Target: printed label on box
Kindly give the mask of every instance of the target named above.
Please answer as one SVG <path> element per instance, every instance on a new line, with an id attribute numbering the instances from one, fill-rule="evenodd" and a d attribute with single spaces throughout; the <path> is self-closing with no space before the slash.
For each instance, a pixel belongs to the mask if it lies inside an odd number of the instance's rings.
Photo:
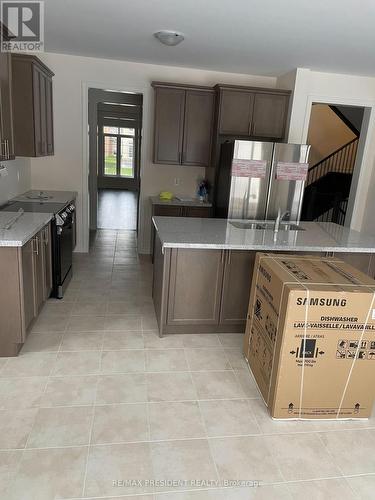
<path id="1" fill-rule="evenodd" d="M 308 163 L 286 162 L 278 162 L 276 166 L 276 179 L 278 180 L 301 181 L 305 181 L 307 177 L 308 169 L 309 165 Z"/>
<path id="2" fill-rule="evenodd" d="M 266 174 L 267 160 L 254 160 L 238 159 L 234 159 L 232 163 L 232 176 L 241 177 L 265 178 Z"/>

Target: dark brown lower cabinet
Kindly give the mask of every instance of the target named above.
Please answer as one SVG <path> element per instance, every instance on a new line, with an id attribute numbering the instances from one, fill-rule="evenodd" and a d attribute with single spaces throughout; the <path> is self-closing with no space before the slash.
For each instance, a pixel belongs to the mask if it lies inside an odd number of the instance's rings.
<path id="1" fill-rule="evenodd" d="M 47 243 L 46 234 L 50 235 L 50 225 L 49 224 L 21 247 L 0 247 L 0 274 L 2 283 L 6 283 L 6 286 L 0 287 L 0 356 L 16 356 L 26 339 L 28 333 L 51 289 L 52 277 L 50 236 Z"/>

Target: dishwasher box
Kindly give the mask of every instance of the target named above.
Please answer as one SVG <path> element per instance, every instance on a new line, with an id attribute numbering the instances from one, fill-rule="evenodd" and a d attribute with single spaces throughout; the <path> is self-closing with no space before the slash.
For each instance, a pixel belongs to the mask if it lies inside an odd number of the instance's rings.
<path id="1" fill-rule="evenodd" d="M 370 416 L 375 393 L 375 280 L 337 258 L 258 253 L 255 262 L 244 345 L 244 353 L 271 416 L 277 419 L 345 419 L 366 418 Z"/>

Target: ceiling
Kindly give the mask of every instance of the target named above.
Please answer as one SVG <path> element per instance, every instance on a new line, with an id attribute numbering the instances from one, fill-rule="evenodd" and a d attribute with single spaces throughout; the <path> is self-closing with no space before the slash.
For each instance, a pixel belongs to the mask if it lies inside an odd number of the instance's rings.
<path id="1" fill-rule="evenodd" d="M 324 71 L 375 76 L 375 0 L 367 0 L 168 0 L 45 0 L 45 51 L 142 62 L 190 67 L 231 72 L 277 76 L 297 67 L 303 67 Z M 151 35 L 161 29 L 177 30 L 185 34 L 185 41 L 175 47 L 164 46 Z"/>

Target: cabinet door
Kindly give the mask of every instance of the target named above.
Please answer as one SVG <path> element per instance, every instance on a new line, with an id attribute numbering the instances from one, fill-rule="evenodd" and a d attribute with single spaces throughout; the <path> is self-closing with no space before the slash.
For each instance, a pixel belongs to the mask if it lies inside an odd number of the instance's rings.
<path id="1" fill-rule="evenodd" d="M 36 307 L 36 299 L 35 295 L 36 291 L 35 286 L 34 251 L 35 243 L 34 238 L 26 243 L 22 248 L 22 281 L 23 303 L 23 312 L 25 331 L 26 331 L 37 314 Z M 20 340 L 24 341 L 25 339 Z"/>
<path id="2" fill-rule="evenodd" d="M 33 66 L 33 98 L 34 130 L 35 152 L 36 156 L 43 156 L 42 135 L 42 126 L 41 103 L 41 95 L 40 91 L 41 87 L 41 80 L 43 77 L 40 71 L 37 67 Z"/>
<path id="3" fill-rule="evenodd" d="M 41 153 L 43 156 L 47 155 L 47 116 L 46 93 L 46 83 L 47 77 L 42 73 L 40 73 L 39 81 L 40 87 L 39 91 L 40 95 L 40 117 L 41 139 Z"/>
<path id="4" fill-rule="evenodd" d="M 235 250 L 236 251 L 228 251 L 226 257 L 226 264 L 224 269 L 224 273 L 222 297 L 220 317 L 220 323 L 223 324 L 246 322 L 252 277 L 252 273 L 254 265 L 256 252 Z"/>
<path id="5" fill-rule="evenodd" d="M 52 98 L 53 100 L 52 87 L 52 79 L 47 76 L 45 80 L 46 96 L 46 155 L 54 155 L 54 143 L 53 122 L 53 103 Z"/>
<path id="6" fill-rule="evenodd" d="M 268 94 L 256 94 L 255 97 L 252 128 L 251 135 L 255 137 L 259 137 L 280 139 L 284 138 L 289 99 L 286 95 Z"/>
<path id="7" fill-rule="evenodd" d="M 214 93 L 191 90 L 186 90 L 185 109 L 184 130 L 182 156 L 182 164 L 208 167 L 210 163 L 212 131 L 213 123 Z"/>
<path id="8" fill-rule="evenodd" d="M 42 231 L 42 235 L 43 239 L 42 243 L 43 255 L 43 270 L 44 278 L 43 299 L 44 301 L 48 299 L 50 295 L 52 288 L 52 251 L 51 232 L 51 228 L 49 224 Z"/>
<path id="9" fill-rule="evenodd" d="M 43 240 L 43 233 L 41 230 L 34 238 L 34 255 L 35 277 L 35 298 L 36 312 L 38 313 L 44 301 L 45 291 L 45 272 L 44 263 Z"/>
<path id="10" fill-rule="evenodd" d="M 211 208 L 209 207 L 203 207 L 186 206 L 184 209 L 183 216 L 188 217 L 209 218 L 211 215 Z"/>
<path id="11" fill-rule="evenodd" d="M 14 159 L 14 145 L 13 124 L 12 101 L 11 74 L 11 55 L 8 53 L 4 53 L 0 52 L 0 160 L 5 160 Z"/>
<path id="12" fill-rule="evenodd" d="M 185 95 L 185 90 L 180 89 L 162 88 L 156 88 L 155 93 L 155 118 L 154 141 L 154 163 L 173 164 L 181 164 L 183 132 Z"/>
<path id="13" fill-rule="evenodd" d="M 250 135 L 250 131 L 252 119 L 254 97 L 254 93 L 243 91 L 222 90 L 220 97 L 219 132 L 220 134 L 231 135 Z"/>
<path id="14" fill-rule="evenodd" d="M 222 250 L 174 249 L 171 255 L 171 261 L 168 299 L 167 324 L 172 325 L 218 324 L 219 320 L 221 291 L 223 271 L 223 254 Z"/>

